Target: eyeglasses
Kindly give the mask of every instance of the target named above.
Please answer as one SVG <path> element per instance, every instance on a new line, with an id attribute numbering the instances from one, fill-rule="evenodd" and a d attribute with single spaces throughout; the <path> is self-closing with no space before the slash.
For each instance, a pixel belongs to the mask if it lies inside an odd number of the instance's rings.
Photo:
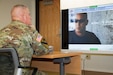
<path id="1" fill-rule="evenodd" d="M 86 19 L 81 19 L 79 20 L 75 19 L 75 23 L 80 22 L 78 23 L 82 23 L 86 21 Z"/>

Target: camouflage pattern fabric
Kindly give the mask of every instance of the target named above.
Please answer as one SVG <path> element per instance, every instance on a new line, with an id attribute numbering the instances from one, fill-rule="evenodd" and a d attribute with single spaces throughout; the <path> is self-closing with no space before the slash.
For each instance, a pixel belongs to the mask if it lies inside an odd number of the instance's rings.
<path id="1" fill-rule="evenodd" d="M 9 25 L 0 30 L 0 47 L 3 48 L 12 47 L 16 49 L 19 57 L 20 65 L 23 66 L 30 66 L 32 57 L 33 54 L 38 55 L 48 54 L 49 53 L 48 46 L 48 45 L 44 38 L 32 27 L 24 24 L 24 23 L 17 21 L 12 21 Z"/>

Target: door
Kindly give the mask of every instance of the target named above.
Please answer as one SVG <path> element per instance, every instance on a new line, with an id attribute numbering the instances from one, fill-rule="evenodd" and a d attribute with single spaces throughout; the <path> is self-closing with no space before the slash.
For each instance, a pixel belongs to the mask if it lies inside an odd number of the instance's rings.
<path id="1" fill-rule="evenodd" d="M 39 3 L 39 31 L 44 38 L 45 38 L 49 45 L 50 45 L 54 46 L 54 50 L 57 51 L 59 51 L 61 47 L 60 48 L 61 44 L 60 39 L 61 39 L 60 34 L 60 0 L 40 0 Z M 49 2 L 50 1 L 52 2 Z"/>

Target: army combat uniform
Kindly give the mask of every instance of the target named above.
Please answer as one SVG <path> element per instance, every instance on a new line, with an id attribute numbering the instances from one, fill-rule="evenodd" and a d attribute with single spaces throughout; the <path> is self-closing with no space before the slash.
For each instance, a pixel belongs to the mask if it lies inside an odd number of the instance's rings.
<path id="1" fill-rule="evenodd" d="M 31 61 L 32 57 L 33 54 L 38 55 L 48 54 L 49 53 L 48 46 L 47 42 L 45 40 L 36 30 L 36 29 L 23 23 L 19 21 L 12 21 L 9 25 L 0 30 L 0 48 L 8 48 L 12 47 L 16 49 L 19 57 L 20 65 L 23 66 L 30 66 Z M 1 73 L 1 68 L 0 71 Z M 11 75 L 10 73 L 9 75 Z"/>

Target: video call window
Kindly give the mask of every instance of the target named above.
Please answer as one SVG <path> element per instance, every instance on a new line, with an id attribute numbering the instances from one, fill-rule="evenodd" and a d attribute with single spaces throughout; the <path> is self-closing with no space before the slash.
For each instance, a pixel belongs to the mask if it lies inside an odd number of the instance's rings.
<path id="1" fill-rule="evenodd" d="M 113 40 L 113 33 L 112 35 L 113 31 L 113 10 L 107 9 L 107 8 L 100 11 L 99 8 L 97 12 L 96 8 L 97 9 L 96 7 L 94 11 L 93 9 L 95 8 L 92 8 L 92 11 L 87 12 L 89 11 L 79 12 L 80 13 L 85 13 L 83 12 L 87 13 L 88 19 L 88 23 L 86 27 L 86 30 L 91 32 L 95 33 L 95 34 L 100 40 L 102 45 L 103 44 L 113 44 L 112 38 Z M 75 23 L 74 20 L 75 22 L 76 13 L 79 13 L 75 11 L 77 10 L 75 9 L 70 9 L 69 12 L 69 30 L 67 31 L 73 31 L 75 28 Z"/>

